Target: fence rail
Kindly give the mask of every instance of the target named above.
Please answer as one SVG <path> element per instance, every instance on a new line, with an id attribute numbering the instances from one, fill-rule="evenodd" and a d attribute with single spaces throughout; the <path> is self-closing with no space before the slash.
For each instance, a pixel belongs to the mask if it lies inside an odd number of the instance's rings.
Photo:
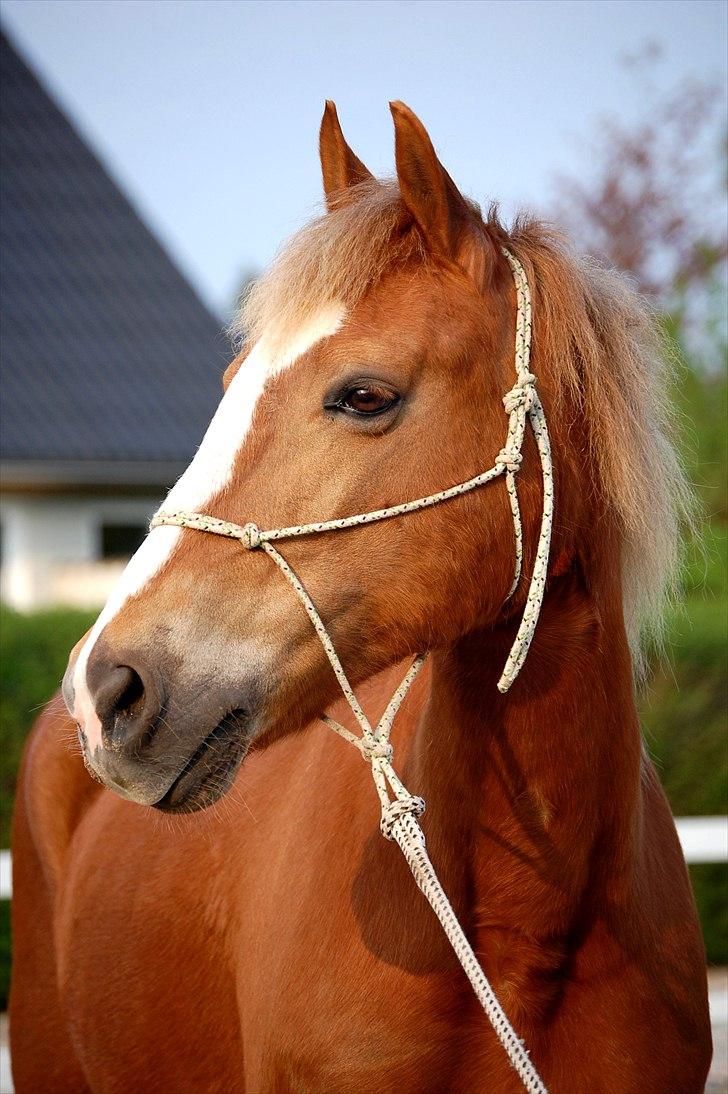
<path id="1" fill-rule="evenodd" d="M 679 837 L 686 860 L 689 864 L 710 863 L 728 863 L 728 816 L 702 816 L 700 817 L 684 817 L 675 819 Z"/>
<path id="2" fill-rule="evenodd" d="M 676 826 L 686 861 L 690 864 L 713 863 L 728 863 L 728 816 L 676 817 Z M 12 896 L 11 850 L 0 850 L 0 900 L 9 900 Z"/>

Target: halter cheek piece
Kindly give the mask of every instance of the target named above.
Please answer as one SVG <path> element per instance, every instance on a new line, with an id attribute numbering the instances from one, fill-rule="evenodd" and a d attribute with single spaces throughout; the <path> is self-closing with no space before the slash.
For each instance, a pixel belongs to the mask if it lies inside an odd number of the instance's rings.
<path id="1" fill-rule="evenodd" d="M 526 424 L 529 420 L 539 451 L 543 482 L 543 512 L 534 566 L 522 619 L 497 686 L 505 694 L 521 669 L 536 628 L 546 581 L 553 512 L 553 472 L 546 418 L 535 387 L 536 379 L 529 371 L 531 340 L 531 302 L 528 281 L 519 261 L 503 247 L 515 281 L 517 297 L 515 356 L 516 384 L 502 399 L 508 418 L 507 439 L 492 468 L 464 482 L 428 496 L 372 512 L 287 528 L 261 530 L 254 522 L 241 526 L 205 514 L 159 511 L 151 521 L 150 529 L 168 524 L 238 539 L 247 550 L 263 549 L 285 576 L 300 600 L 318 636 L 345 697 L 362 731 L 359 737 L 323 713 L 322 718 L 337 733 L 356 747 L 370 766 L 381 805 L 380 829 L 385 837 L 398 843 L 418 884 L 437 915 L 476 994 L 523 1085 L 532 1094 L 545 1094 L 546 1088 L 499 1003 L 455 915 L 429 859 L 423 833 L 418 821 L 425 808 L 425 800 L 408 792 L 392 767 L 393 750 L 389 740 L 393 719 L 427 656 L 419 653 L 397 689 L 378 724 L 373 727 L 358 702 L 322 620 L 300 579 L 273 545 L 274 541 L 355 527 L 411 513 L 455 498 L 504 475 L 511 508 L 515 535 L 515 573 L 509 596 L 514 592 L 522 576 L 523 532 L 515 477 L 521 465 Z"/>

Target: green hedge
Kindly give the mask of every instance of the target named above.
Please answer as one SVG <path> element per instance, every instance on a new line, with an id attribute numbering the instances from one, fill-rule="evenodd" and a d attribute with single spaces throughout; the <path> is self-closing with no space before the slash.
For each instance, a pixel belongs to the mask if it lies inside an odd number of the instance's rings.
<path id="1" fill-rule="evenodd" d="M 21 614 L 0 606 L 0 847 L 10 847 L 10 823 L 15 779 L 25 738 L 38 712 L 60 685 L 71 649 L 91 625 L 97 613 L 66 609 L 55 609 L 28 615 Z"/>
<path id="2" fill-rule="evenodd" d="M 690 599 L 674 624 L 671 636 L 670 662 L 661 666 L 653 677 L 640 705 L 645 740 L 675 815 L 710 815 L 728 813 L 726 794 L 728 747 L 726 736 L 726 667 L 725 636 L 728 600 L 722 597 L 708 600 Z M 728 964 L 728 871 L 723 864 L 691 865 L 690 871 L 699 911 L 709 962 L 716 964 Z"/>

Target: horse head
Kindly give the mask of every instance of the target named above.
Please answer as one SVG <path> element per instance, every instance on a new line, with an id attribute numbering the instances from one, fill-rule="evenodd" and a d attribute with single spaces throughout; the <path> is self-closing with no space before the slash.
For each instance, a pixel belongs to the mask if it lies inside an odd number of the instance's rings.
<path id="1" fill-rule="evenodd" d="M 502 398 L 512 388 L 516 293 L 505 247 L 519 244 L 462 195 L 440 162 L 422 122 L 402 103 L 393 103 L 397 182 L 375 180 L 345 141 L 332 103 L 322 117 L 320 147 L 327 213 L 297 234 L 251 292 L 240 321 L 243 345 L 223 377 L 224 394 L 197 453 L 161 508 L 206 513 L 222 521 L 276 529 L 378 510 L 463 482 L 497 463 L 510 422 Z M 203 808 L 226 791 L 247 751 L 307 726 L 338 695 L 336 678 L 305 612 L 265 552 L 243 550 L 239 541 L 164 524 L 151 529 L 92 629 L 72 653 L 64 683 L 65 700 L 77 723 L 87 765 L 106 785 L 131 799 L 177 813 Z M 405 516 L 286 542 L 285 558 L 302 580 L 354 685 L 417 651 L 447 646 L 478 628 L 509 628 L 527 599 L 525 576 L 512 591 L 515 555 L 511 501 L 505 476 L 453 500 Z M 551 574 L 587 564 L 583 531 L 601 518 L 601 543 L 620 554 L 619 469 L 611 468 L 610 425 L 624 433 L 640 411 L 623 346 L 624 378 L 604 370 L 606 325 L 593 322 L 600 305 L 594 280 L 578 279 L 547 241 L 524 231 L 522 249 L 544 318 L 534 340 L 540 393 L 558 446 L 559 502 Z M 544 498 L 538 449 L 530 435 L 523 442 L 518 476 L 526 576 L 533 567 Z M 619 330 L 618 296 L 602 288 L 615 332 Z M 601 478 L 592 458 L 597 434 L 606 438 Z M 642 493 L 653 498 L 661 463 Z M 591 398 L 592 435 L 585 424 L 584 400 Z M 641 494 L 632 488 L 629 505 L 639 509 Z"/>

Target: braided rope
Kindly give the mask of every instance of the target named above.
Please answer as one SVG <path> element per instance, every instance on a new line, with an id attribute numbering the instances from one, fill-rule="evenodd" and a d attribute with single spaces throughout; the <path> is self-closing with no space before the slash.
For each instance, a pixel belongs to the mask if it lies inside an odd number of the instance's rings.
<path id="1" fill-rule="evenodd" d="M 324 713 L 321 719 L 344 739 L 356 747 L 369 764 L 381 807 L 380 829 L 385 837 L 398 843 L 417 883 L 436 914 L 491 1025 L 529 1094 L 547 1094 L 546 1088 L 492 989 L 441 885 L 427 853 L 425 837 L 418 820 L 426 808 L 424 800 L 408 791 L 392 767 L 393 749 L 389 739 L 394 718 L 424 662 L 425 654 L 417 655 L 376 726 L 372 726 L 357 699 L 321 617 L 299 577 L 273 543 L 278 540 L 350 528 L 418 511 L 465 494 L 503 475 L 513 518 L 515 542 L 515 573 L 509 596 L 517 589 L 522 572 L 523 533 L 516 479 L 523 458 L 522 451 L 527 419 L 531 425 L 539 453 L 543 482 L 543 514 L 532 575 L 522 618 L 497 688 L 506 693 L 521 669 L 535 632 L 545 589 L 553 515 L 553 472 L 548 430 L 543 408 L 535 389 L 536 378 L 529 371 L 531 340 L 531 301 L 527 278 L 518 260 L 503 247 L 516 284 L 517 312 L 515 355 L 516 383 L 502 400 L 509 419 L 506 442 L 492 468 L 464 482 L 416 500 L 353 516 L 276 529 L 261 530 L 252 522 L 242 526 L 206 514 L 182 512 L 157 512 L 149 529 L 168 524 L 238 539 L 247 550 L 262 549 L 272 560 L 295 591 L 323 647 L 344 696 L 360 728 L 360 737 Z"/>
<path id="2" fill-rule="evenodd" d="M 543 482 L 543 513 L 535 559 L 525 607 L 516 637 L 497 686 L 501 693 L 507 692 L 522 667 L 535 632 L 546 584 L 553 518 L 554 484 L 550 442 L 545 414 L 535 387 L 536 379 L 529 370 L 532 332 L 532 310 L 529 285 L 521 264 L 507 249 L 501 248 L 513 272 L 517 296 L 517 317 L 515 363 L 518 382 L 503 399 L 504 407 L 510 418 L 506 450 L 515 448 L 521 458 L 527 416 L 538 446 Z M 511 499 L 516 539 L 517 577 L 511 592 L 518 584 L 522 560 L 522 528 L 514 472 L 507 468 L 506 485 Z"/>

